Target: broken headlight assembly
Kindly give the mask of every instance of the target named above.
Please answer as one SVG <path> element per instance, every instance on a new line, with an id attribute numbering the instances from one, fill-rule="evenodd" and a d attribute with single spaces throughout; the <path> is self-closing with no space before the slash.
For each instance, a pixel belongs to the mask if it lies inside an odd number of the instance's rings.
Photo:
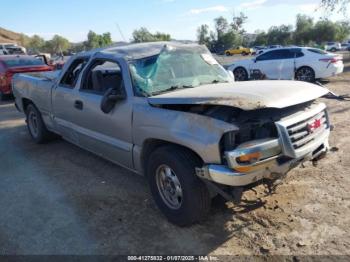
<path id="1" fill-rule="evenodd" d="M 274 123 L 257 124 L 249 123 L 242 125 L 239 131 L 232 131 L 224 134 L 221 141 L 221 145 L 223 160 L 230 168 L 243 173 L 250 172 L 262 167 L 267 163 L 281 155 L 281 149 L 276 128 Z"/>

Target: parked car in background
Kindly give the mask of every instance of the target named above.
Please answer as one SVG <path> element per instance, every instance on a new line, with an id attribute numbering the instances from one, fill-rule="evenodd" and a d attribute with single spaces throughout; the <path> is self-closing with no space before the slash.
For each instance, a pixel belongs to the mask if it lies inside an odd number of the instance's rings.
<path id="1" fill-rule="evenodd" d="M 4 55 L 21 54 L 26 54 L 26 49 L 23 47 L 16 45 L 18 44 L 10 43 L 0 43 L 0 55 Z"/>
<path id="2" fill-rule="evenodd" d="M 23 55 L 25 56 L 13 55 L 2 55 L 0 58 L 0 100 L 3 100 L 7 96 L 12 94 L 11 83 L 12 78 L 14 74 L 19 73 L 34 72 L 49 71 L 53 68 L 47 65 L 40 59 L 31 56 Z"/>
<path id="3" fill-rule="evenodd" d="M 156 204 L 163 213 L 171 222 L 181 226 L 189 225 L 205 219 L 210 209 L 211 199 L 220 194 L 230 201 L 240 202 L 243 191 L 265 181 L 273 182 L 284 177 L 290 169 L 305 161 L 319 158 L 327 152 L 330 125 L 325 104 L 317 102 L 316 99 L 328 93 L 327 89 L 312 84 L 292 81 L 263 81 L 236 83 L 229 74 L 212 56 L 206 47 L 193 44 L 183 44 L 167 42 L 137 44 L 96 50 L 79 54 L 72 58 L 55 78 L 48 80 L 47 72 L 38 75 L 18 74 L 12 82 L 17 108 L 26 115 L 28 130 L 35 143 L 44 143 L 55 133 L 80 147 L 145 176 Z"/>
<path id="4" fill-rule="evenodd" d="M 318 49 L 304 47 L 306 48 L 283 48 L 267 50 L 262 54 L 252 59 L 248 59 L 237 61 L 227 68 L 233 72 L 236 81 L 245 81 L 251 79 L 253 75 L 260 74 L 262 79 L 282 79 L 289 80 L 293 79 L 302 81 L 313 82 L 317 79 L 330 77 L 343 72 L 344 66 L 342 56 L 334 54 Z"/>
<path id="5" fill-rule="evenodd" d="M 265 50 L 268 48 L 264 46 L 256 46 L 254 47 L 253 47 L 252 51 L 252 55 L 257 55 L 263 52 L 263 50 Z"/>
<path id="6" fill-rule="evenodd" d="M 227 56 L 238 55 L 236 54 L 244 55 L 248 55 L 252 53 L 252 50 L 249 48 L 247 48 L 239 46 L 239 47 L 234 48 L 226 50 L 225 49 L 225 53 Z"/>
<path id="7" fill-rule="evenodd" d="M 341 44 L 338 42 L 327 42 L 325 46 L 325 50 L 328 51 L 334 52 L 342 50 L 341 49 Z"/>
<path id="8" fill-rule="evenodd" d="M 268 46 L 268 50 L 269 49 L 282 48 L 282 46 L 280 45 L 272 45 Z"/>
<path id="9" fill-rule="evenodd" d="M 341 51 L 348 51 L 350 47 L 350 44 L 348 43 L 342 43 L 341 46 Z"/>

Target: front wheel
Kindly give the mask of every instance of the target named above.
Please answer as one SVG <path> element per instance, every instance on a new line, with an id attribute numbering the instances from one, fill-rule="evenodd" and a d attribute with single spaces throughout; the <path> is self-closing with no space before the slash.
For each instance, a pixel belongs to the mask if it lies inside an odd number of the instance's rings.
<path id="1" fill-rule="evenodd" d="M 231 53 L 229 52 L 224 53 L 227 55 L 225 56 L 231 56 Z"/>
<path id="2" fill-rule="evenodd" d="M 233 72 L 233 73 L 235 77 L 235 81 L 247 81 L 248 79 L 248 74 L 246 70 L 242 67 L 240 67 L 236 68 Z"/>
<path id="3" fill-rule="evenodd" d="M 35 142 L 39 144 L 47 142 L 54 137 L 54 134 L 47 130 L 47 129 L 44 122 L 43 121 L 41 114 L 37 108 L 32 104 L 31 105 L 30 103 L 26 109 L 26 119 L 28 130 L 31 136 Z"/>
<path id="4" fill-rule="evenodd" d="M 158 207 L 170 222 L 180 226 L 187 226 L 205 219 L 210 208 L 211 200 L 209 192 L 206 186 L 195 174 L 195 168 L 201 166 L 201 162 L 191 152 L 176 146 L 164 146 L 152 153 L 148 161 L 147 174 L 149 184 L 152 195 Z"/>
<path id="5" fill-rule="evenodd" d="M 315 81 L 315 73 L 313 69 L 309 67 L 302 67 L 298 69 L 295 75 L 295 79 L 298 81 L 302 81 L 309 82 L 311 83 Z"/>

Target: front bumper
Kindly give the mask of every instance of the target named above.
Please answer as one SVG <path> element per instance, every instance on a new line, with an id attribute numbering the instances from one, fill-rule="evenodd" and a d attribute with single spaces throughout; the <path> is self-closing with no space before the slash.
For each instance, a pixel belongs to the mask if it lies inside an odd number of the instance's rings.
<path id="1" fill-rule="evenodd" d="M 216 165 L 210 164 L 196 170 L 197 176 L 219 184 L 231 186 L 245 186 L 256 182 L 263 179 L 274 179 L 284 175 L 290 170 L 302 162 L 315 159 L 326 153 L 329 147 L 328 140 L 330 132 L 330 127 L 327 113 L 326 113 L 324 104 L 319 104 L 302 113 L 291 116 L 276 123 L 279 134 L 279 139 L 261 140 L 254 141 L 225 154 L 227 165 Z M 317 120 L 322 124 L 319 129 L 312 131 L 308 135 L 301 137 L 298 135 L 303 133 L 309 124 Z M 239 161 L 255 154 L 254 152 L 259 152 L 260 159 L 253 159 L 253 162 L 249 164 Z M 293 137 L 299 137 L 295 141 Z"/>

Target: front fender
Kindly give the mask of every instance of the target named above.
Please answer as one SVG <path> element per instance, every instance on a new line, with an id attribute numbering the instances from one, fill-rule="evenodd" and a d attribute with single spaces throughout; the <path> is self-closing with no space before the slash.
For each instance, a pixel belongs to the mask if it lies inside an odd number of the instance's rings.
<path id="1" fill-rule="evenodd" d="M 159 108 L 150 106 L 147 102 L 147 104 L 138 104 L 134 106 L 133 133 L 134 144 L 140 148 L 147 139 L 159 139 L 186 147 L 192 150 L 201 157 L 205 163 L 212 163 L 221 164 L 221 156 L 219 144 L 224 133 L 231 131 L 238 130 L 237 126 L 212 118 L 197 114 Z"/>

